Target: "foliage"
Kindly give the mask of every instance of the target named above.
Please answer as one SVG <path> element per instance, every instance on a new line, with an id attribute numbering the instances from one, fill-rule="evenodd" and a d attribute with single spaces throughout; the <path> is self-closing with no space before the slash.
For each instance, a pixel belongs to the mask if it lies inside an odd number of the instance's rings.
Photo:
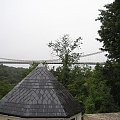
<path id="1" fill-rule="evenodd" d="M 24 74 L 23 73 L 27 70 L 23 68 L 18 68 L 10 67 L 2 65 L 0 65 L 0 100 L 7 92 L 8 94 L 9 90 L 11 90 L 17 83 L 21 81 L 24 76 Z"/>
<path id="2" fill-rule="evenodd" d="M 37 68 L 35 67 L 39 64 L 36 63 L 32 63 L 34 64 L 30 65 L 30 67 L 25 69 L 26 68 L 18 68 L 10 67 L 2 65 L 0 65 L 0 99 L 6 94 L 19 82 L 25 77 L 35 68 Z"/>
<path id="3" fill-rule="evenodd" d="M 80 53 L 75 51 L 77 50 L 75 49 L 80 49 L 80 45 L 82 44 L 81 41 L 82 40 L 80 36 L 78 39 L 77 39 L 73 41 L 71 39 L 67 33 L 66 35 L 65 35 L 61 38 L 55 41 L 55 43 L 51 42 L 47 45 L 52 48 L 53 52 L 62 60 L 63 64 L 63 66 L 61 68 L 61 80 L 63 84 L 63 85 L 67 87 L 68 81 L 69 83 L 69 75 L 71 63 L 77 62 L 80 56 Z"/>
<path id="4" fill-rule="evenodd" d="M 85 99 L 88 95 L 88 93 L 86 85 L 85 76 L 87 76 L 87 73 L 88 75 L 91 69 L 89 68 L 82 68 L 78 66 L 76 66 L 71 70 L 70 75 L 70 80 L 68 85 L 68 89 L 76 99 L 80 101 L 81 103 L 84 102 Z"/>
<path id="5" fill-rule="evenodd" d="M 103 75 L 103 67 L 99 65 L 96 65 L 95 69 L 92 72 L 91 77 L 88 78 L 87 82 L 88 96 L 85 102 L 85 109 L 86 111 L 84 112 L 88 113 L 92 113 L 111 112 L 115 111 L 114 112 L 118 110 L 117 106 L 114 101 L 113 97 L 110 93 L 110 88 L 107 86 L 106 81 Z"/>
<path id="6" fill-rule="evenodd" d="M 105 74 L 105 67 L 99 65 L 96 65 L 95 69 L 91 69 L 90 67 L 86 67 L 74 66 L 70 67 L 72 62 L 74 62 L 78 60 L 80 53 L 77 57 L 77 59 L 70 54 L 73 52 L 74 52 L 71 46 L 71 42 L 69 42 L 70 38 L 67 36 L 63 36 L 62 40 L 57 40 L 56 43 L 49 43 L 49 47 L 52 47 L 54 52 L 56 52 L 56 55 L 62 60 L 63 64 L 63 66 L 62 67 L 58 67 L 55 71 L 54 69 L 51 70 L 56 77 L 71 93 L 79 102 L 83 104 L 85 114 L 86 113 L 90 113 L 109 112 L 114 112 L 119 110 L 118 104 L 116 102 L 114 98 L 113 94 L 111 94 L 111 87 L 108 83 L 108 80 L 109 76 L 107 79 L 108 73 L 105 78 L 104 72 Z M 76 44 L 75 48 L 78 47 L 78 44 Z M 79 53 L 73 53 L 77 55 Z"/>
<path id="7" fill-rule="evenodd" d="M 111 90 L 112 91 L 110 91 L 114 98 L 115 102 L 119 105 L 119 110 L 120 108 L 120 64 L 119 63 L 107 61 L 103 70 L 104 75 L 103 73 L 103 75 L 107 81 L 107 84 Z"/>
<path id="8" fill-rule="evenodd" d="M 82 40 L 80 36 L 78 39 L 77 39 L 73 41 L 73 39 L 72 41 L 68 34 L 65 35 L 61 38 L 55 41 L 55 43 L 51 42 L 47 45 L 52 48 L 53 52 L 55 52 L 56 56 L 58 56 L 62 61 L 63 62 L 67 59 L 66 63 L 67 61 L 68 63 L 66 64 L 69 64 L 77 61 L 79 58 L 81 54 L 79 52 L 75 52 L 76 49 L 80 49 L 80 45 L 82 44 L 81 41 Z"/>
<path id="9" fill-rule="evenodd" d="M 98 32 L 100 36 L 99 40 L 98 38 L 97 40 L 104 43 L 103 44 L 102 50 L 106 51 L 110 54 L 108 54 L 108 59 L 109 57 L 112 61 L 116 61 L 120 63 L 120 0 L 115 0 L 113 3 L 106 5 L 105 6 L 106 9 L 104 10 L 100 10 L 100 15 L 97 20 L 99 20 L 102 24 L 100 30 Z"/>
<path id="10" fill-rule="evenodd" d="M 10 83 L 12 85 L 14 85 L 20 81 L 23 77 L 24 76 L 23 73 L 25 69 L 23 68 L 18 68 L 10 67 L 2 65 L 0 65 L 0 81 L 4 81 Z"/>
<path id="11" fill-rule="evenodd" d="M 103 75 L 104 73 L 103 71 L 104 67 L 99 65 L 96 65 L 95 69 L 91 69 L 90 67 L 83 67 L 75 66 L 70 70 L 69 75 L 69 81 L 66 87 L 73 96 L 82 104 L 84 108 L 84 112 L 87 113 L 92 113 L 109 112 L 113 112 L 118 111 L 118 107 L 114 100 L 114 99 L 110 92 L 110 88 L 107 84 L 107 82 Z M 61 82 L 61 67 L 60 67 L 55 70 L 52 69 L 52 71 L 58 80 Z"/>
<path id="12" fill-rule="evenodd" d="M 100 10 L 100 15 L 97 20 L 99 20 L 102 24 L 100 30 L 98 32 L 101 38 L 97 39 L 97 40 L 104 43 L 103 44 L 102 50 L 107 51 L 108 53 L 107 58 L 108 56 L 108 59 L 104 67 L 103 71 L 103 75 L 106 80 L 106 84 L 109 86 L 111 95 L 113 96 L 114 100 L 118 106 L 120 111 L 120 0 L 115 0 L 113 3 L 106 5 L 105 6 L 106 9 L 104 10 Z"/>
<path id="13" fill-rule="evenodd" d="M 12 87 L 9 83 L 2 81 L 0 81 L 0 99 L 8 93 L 12 88 Z"/>
<path id="14" fill-rule="evenodd" d="M 30 68 L 26 68 L 24 72 L 22 73 L 24 77 L 26 76 L 34 69 L 38 66 L 38 63 L 33 63 L 28 67 Z"/>
<path id="15" fill-rule="evenodd" d="M 118 110 L 118 107 L 116 103 L 115 105 L 114 98 L 110 92 L 111 87 L 110 86 L 107 82 L 106 79 L 107 75 L 105 78 L 104 73 L 105 72 L 103 69 L 107 70 L 107 67 L 106 69 L 103 67 L 99 65 L 97 65 L 94 70 L 89 67 L 85 67 L 75 66 L 70 69 L 69 74 L 69 80 L 66 86 L 66 87 L 77 100 L 83 105 L 84 111 L 84 112 L 89 113 L 108 112 L 114 112 Z M 1 65 L 0 68 L 0 98 L 1 98 L 10 91 L 13 87 L 15 85 L 24 77 L 25 77 L 26 72 L 30 71 L 29 69 L 17 68 L 9 67 Z M 57 69 L 52 68 L 51 70 L 55 77 L 61 82 L 62 74 L 62 67 L 58 67 Z M 13 78 L 10 78 L 9 73 L 12 77 L 13 75 Z M 20 77 L 18 80 L 18 76 Z M 24 72 L 24 76 L 23 74 Z M 14 82 L 13 80 L 14 78 Z M 20 72 L 17 72 L 18 71 Z"/>

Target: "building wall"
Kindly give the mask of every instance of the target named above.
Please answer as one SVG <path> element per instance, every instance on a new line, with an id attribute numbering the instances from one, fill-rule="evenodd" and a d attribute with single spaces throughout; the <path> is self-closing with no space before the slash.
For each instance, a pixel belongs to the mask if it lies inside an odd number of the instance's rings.
<path id="1" fill-rule="evenodd" d="M 82 120 L 120 120 L 120 112 L 116 113 L 106 113 L 92 114 L 86 114 L 82 117 L 85 118 Z"/>
<path id="2" fill-rule="evenodd" d="M 11 116 L 4 115 L 0 114 L 0 120 L 81 120 L 81 114 L 82 113 L 78 114 L 69 118 L 23 118 Z"/>

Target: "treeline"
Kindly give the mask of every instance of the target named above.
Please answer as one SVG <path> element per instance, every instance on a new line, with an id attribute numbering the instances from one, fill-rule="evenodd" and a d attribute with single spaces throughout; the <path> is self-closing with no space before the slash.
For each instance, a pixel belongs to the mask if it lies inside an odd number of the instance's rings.
<path id="1" fill-rule="evenodd" d="M 115 112 L 120 111 L 120 95 L 119 97 L 120 91 L 120 75 L 119 77 L 120 70 L 120 66 L 109 65 L 109 63 L 104 66 L 102 66 L 99 64 L 96 65 L 94 69 L 90 67 L 85 67 L 75 66 L 69 70 L 68 74 L 69 74 L 64 82 L 62 80 L 63 71 L 63 67 L 59 67 L 55 70 L 54 68 L 51 70 L 54 75 L 60 82 L 64 84 L 71 94 L 82 104 L 83 108 L 83 112 L 88 113 L 98 113 Z"/>
<path id="2" fill-rule="evenodd" d="M 5 95 L 17 84 L 25 77 L 38 65 L 36 64 L 31 65 L 29 68 L 21 68 L 9 67 L 1 64 L 0 67 L 0 99 Z"/>
<path id="3" fill-rule="evenodd" d="M 22 78 L 24 78 L 29 71 L 27 70 L 29 69 L 20 68 L 10 67 L 2 65 L 0 65 L 0 99 L 12 89 L 16 84 L 22 80 Z"/>
<path id="4" fill-rule="evenodd" d="M 120 103 L 119 99 L 120 89 L 117 87 L 120 87 L 118 81 L 120 80 L 120 76 L 118 76 L 118 73 L 120 73 L 120 66 L 113 66 L 110 64 L 109 63 L 104 66 L 102 66 L 99 64 L 96 65 L 94 69 L 88 66 L 87 67 L 73 66 L 67 70 L 67 73 L 64 77 L 64 73 L 66 70 L 63 69 L 63 66 L 59 67 L 55 69 L 54 67 L 51 69 L 50 70 L 54 75 L 58 81 L 62 83 L 68 90 L 80 103 L 83 107 L 83 112 L 88 113 L 94 113 L 109 112 L 113 112 L 120 111 Z M 5 95 L 19 82 L 33 69 L 34 69 L 36 65 L 34 65 L 28 69 L 22 68 L 17 68 L 0 65 L 0 99 Z"/>

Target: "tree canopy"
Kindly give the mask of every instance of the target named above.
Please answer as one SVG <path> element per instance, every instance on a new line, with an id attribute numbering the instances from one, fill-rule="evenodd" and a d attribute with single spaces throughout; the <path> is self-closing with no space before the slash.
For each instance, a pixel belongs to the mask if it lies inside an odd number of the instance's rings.
<path id="1" fill-rule="evenodd" d="M 118 107 L 114 100 L 113 95 L 112 96 L 110 86 L 108 86 L 106 77 L 104 75 L 104 67 L 99 65 L 100 64 L 96 65 L 95 69 L 91 69 L 90 67 L 81 67 L 77 65 L 70 67 L 69 66 L 70 63 L 76 61 L 76 57 L 72 57 L 73 60 L 71 60 L 72 53 L 77 54 L 75 55 L 79 54 L 74 52 L 76 51 L 73 51 L 76 48 L 79 47 L 80 44 L 75 44 L 75 45 L 74 49 L 72 49 L 71 45 L 72 47 L 74 44 L 70 44 L 73 42 L 69 42 L 70 40 L 69 36 L 64 35 L 62 39 L 58 40 L 54 43 L 49 43 L 49 47 L 52 47 L 54 52 L 56 52 L 56 54 L 62 61 L 64 66 L 56 68 L 56 70 L 53 69 L 51 70 L 56 78 L 64 85 L 79 102 L 83 105 L 84 111 L 85 113 L 89 113 L 108 112 L 114 112 L 118 110 Z M 77 59 L 80 57 L 80 53 L 77 57 Z M 81 41 L 81 38 L 80 39 Z"/>
<path id="2" fill-rule="evenodd" d="M 63 85 L 66 86 L 67 86 L 67 85 L 69 81 L 69 77 L 70 77 L 69 75 L 70 69 L 69 69 L 72 64 L 72 63 L 77 62 L 81 54 L 80 51 L 77 52 L 76 49 L 80 50 L 78 49 L 80 49 L 81 46 L 80 45 L 82 44 L 81 39 L 82 41 L 81 37 L 78 38 L 74 40 L 73 41 L 67 33 L 66 35 L 65 35 L 59 39 L 57 40 L 53 43 L 52 41 L 50 42 L 49 42 L 48 46 L 52 48 L 53 52 L 57 55 L 56 56 L 60 57 L 58 58 L 61 59 L 63 63 L 63 65 L 61 69 L 61 80 Z"/>
<path id="3" fill-rule="evenodd" d="M 103 42 L 103 45 L 102 50 L 107 51 L 108 53 L 108 55 L 107 55 L 110 60 L 120 62 L 120 0 L 115 0 L 113 3 L 105 5 L 105 10 L 100 10 L 100 14 L 97 20 L 99 20 L 102 24 L 99 31 L 98 32 L 100 36 L 101 37 L 97 39 L 98 41 Z"/>
<path id="4" fill-rule="evenodd" d="M 105 10 L 100 10 L 100 14 L 97 20 L 99 20 L 101 22 L 101 26 L 99 31 L 98 32 L 100 36 L 101 37 L 97 39 L 98 41 L 103 42 L 103 47 L 101 49 L 108 52 L 108 56 L 107 54 L 108 59 L 104 67 L 103 72 L 104 73 L 103 75 L 106 80 L 106 84 L 109 86 L 111 95 L 112 95 L 116 103 L 117 104 L 118 104 L 120 110 L 120 0 L 115 0 L 113 3 L 105 5 Z"/>
<path id="5" fill-rule="evenodd" d="M 65 34 L 64 36 L 57 40 L 53 43 L 52 41 L 50 42 L 49 42 L 48 46 L 52 48 L 53 51 L 56 55 L 57 56 L 61 59 L 63 63 L 66 61 L 70 64 L 71 63 L 78 61 L 79 57 L 80 57 L 81 53 L 76 51 L 77 48 L 78 50 L 82 47 L 80 45 L 82 44 L 81 40 L 83 39 L 80 37 L 74 40 L 72 40 L 68 34 Z"/>

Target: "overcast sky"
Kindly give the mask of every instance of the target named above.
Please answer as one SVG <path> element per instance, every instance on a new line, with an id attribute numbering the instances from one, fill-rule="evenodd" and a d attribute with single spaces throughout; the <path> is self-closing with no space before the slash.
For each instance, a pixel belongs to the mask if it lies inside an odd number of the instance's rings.
<path id="1" fill-rule="evenodd" d="M 49 53 L 51 52 L 47 45 L 50 41 L 54 41 L 64 34 L 69 34 L 71 38 L 75 39 L 81 36 L 83 38 L 83 42 L 82 49 L 80 52 L 84 52 L 84 54 L 90 53 L 98 51 L 101 45 L 98 41 L 95 40 L 98 36 L 97 32 L 100 26 L 100 25 L 99 21 L 95 21 L 95 20 L 99 15 L 98 16 L 99 12 L 98 9 L 103 9 L 103 5 L 113 2 L 113 0 L 0 0 L 0 57 L 10 58 L 21 59 L 53 59 L 53 56 Z"/>

